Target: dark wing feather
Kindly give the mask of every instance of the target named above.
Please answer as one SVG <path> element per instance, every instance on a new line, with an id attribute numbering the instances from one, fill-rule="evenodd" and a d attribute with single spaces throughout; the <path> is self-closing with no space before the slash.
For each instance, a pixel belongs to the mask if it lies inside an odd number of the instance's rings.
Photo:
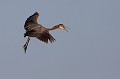
<path id="1" fill-rule="evenodd" d="M 48 43 L 48 39 L 51 43 L 55 41 L 55 40 L 52 35 L 48 32 L 44 32 L 42 33 L 37 34 L 36 38 L 37 38 L 42 41 L 46 43 Z"/>
<path id="2" fill-rule="evenodd" d="M 39 16 L 40 15 L 36 12 L 28 18 L 27 19 L 25 22 L 24 26 L 25 30 L 28 30 L 28 26 L 32 24 L 37 24 L 37 20 Z"/>

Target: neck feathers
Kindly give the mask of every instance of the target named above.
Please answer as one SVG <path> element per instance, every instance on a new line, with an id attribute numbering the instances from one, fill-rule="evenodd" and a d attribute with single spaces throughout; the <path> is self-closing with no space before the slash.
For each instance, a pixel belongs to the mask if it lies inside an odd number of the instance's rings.
<path id="1" fill-rule="evenodd" d="M 49 31 L 58 29 L 59 27 L 59 25 L 57 25 L 51 28 L 48 28 Z"/>

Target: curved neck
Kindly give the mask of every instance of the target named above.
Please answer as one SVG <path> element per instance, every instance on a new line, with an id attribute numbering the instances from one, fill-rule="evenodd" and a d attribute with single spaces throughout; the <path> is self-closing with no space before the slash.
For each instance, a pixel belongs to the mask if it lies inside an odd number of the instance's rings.
<path id="1" fill-rule="evenodd" d="M 49 31 L 58 29 L 60 27 L 57 25 L 51 28 L 47 28 Z"/>

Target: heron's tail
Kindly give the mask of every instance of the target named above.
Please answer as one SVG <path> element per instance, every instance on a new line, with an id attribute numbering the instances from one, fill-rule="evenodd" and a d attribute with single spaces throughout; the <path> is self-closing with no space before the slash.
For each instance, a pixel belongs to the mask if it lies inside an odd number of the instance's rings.
<path id="1" fill-rule="evenodd" d="M 28 36 L 27 40 L 23 47 L 25 52 L 26 55 L 26 52 L 28 45 L 29 42 L 31 37 Z"/>

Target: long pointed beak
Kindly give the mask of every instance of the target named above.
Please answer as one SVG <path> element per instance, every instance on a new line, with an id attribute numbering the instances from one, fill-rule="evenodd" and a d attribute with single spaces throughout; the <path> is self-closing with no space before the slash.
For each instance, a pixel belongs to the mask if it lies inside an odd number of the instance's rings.
<path id="1" fill-rule="evenodd" d="M 67 29 L 69 29 L 68 27 L 65 26 L 65 27 L 63 27 L 63 30 L 67 31 L 68 32 L 68 30 Z M 67 28 L 67 29 L 66 28 Z"/>

